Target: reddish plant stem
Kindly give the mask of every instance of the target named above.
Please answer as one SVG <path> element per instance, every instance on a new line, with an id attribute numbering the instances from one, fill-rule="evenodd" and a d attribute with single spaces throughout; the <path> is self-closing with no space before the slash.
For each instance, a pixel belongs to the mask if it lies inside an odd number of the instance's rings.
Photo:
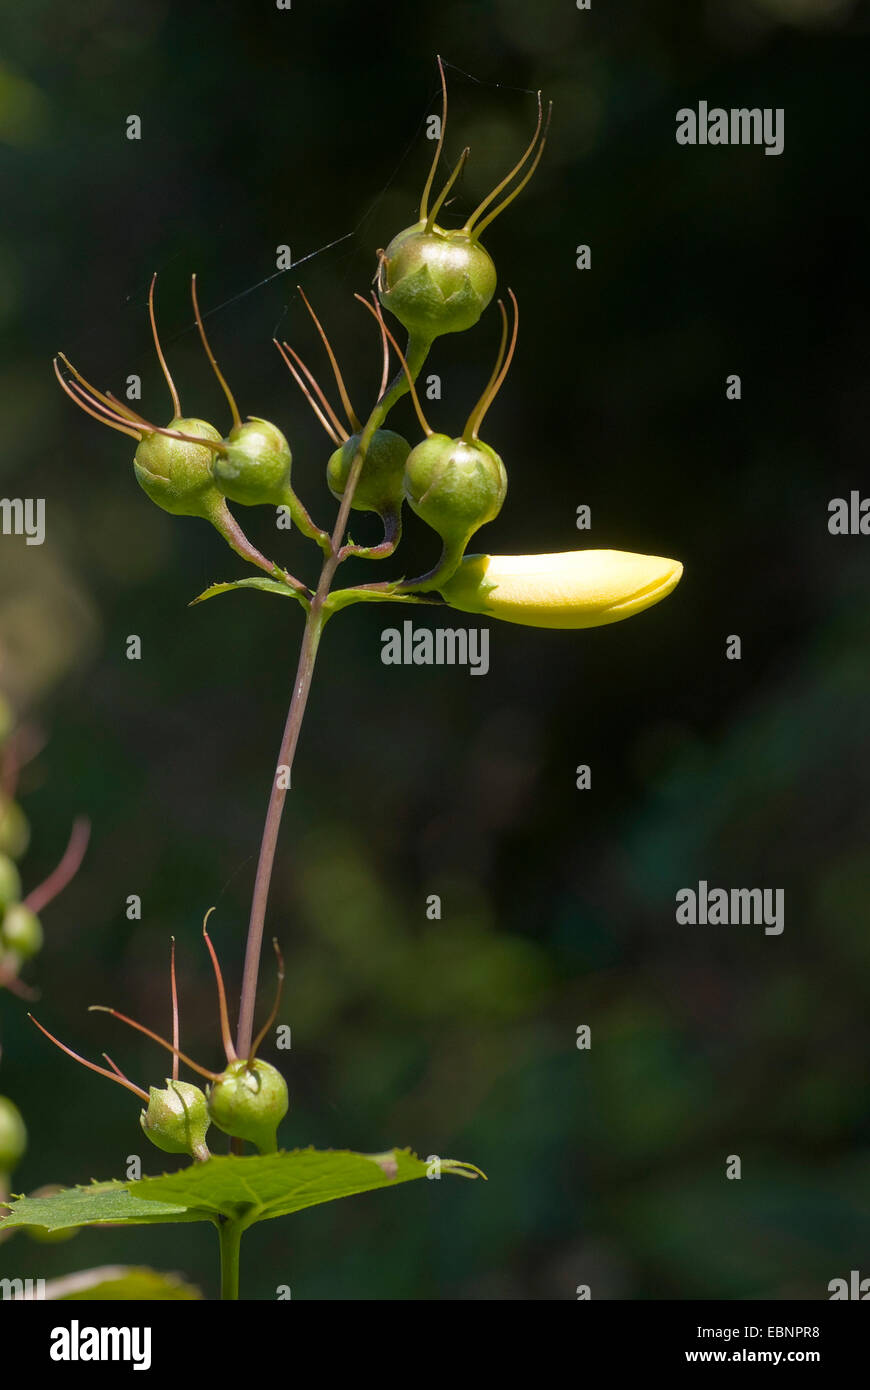
<path id="1" fill-rule="evenodd" d="M 282 738 L 268 805 L 256 874 L 246 950 L 236 1048 L 238 1056 L 248 1058 L 252 1042 L 254 1009 L 266 910 L 278 836 L 287 789 L 282 783 L 288 782 L 311 685 L 317 649 L 322 628 L 321 613 L 316 594 L 307 618 L 292 697 Z"/>
<path id="2" fill-rule="evenodd" d="M 60 894 L 76 874 L 84 856 L 90 836 L 90 821 L 84 817 L 78 817 L 74 822 L 68 844 L 60 862 L 47 878 L 24 898 L 24 905 L 37 914 L 50 902 Z"/>
<path id="3" fill-rule="evenodd" d="M 337 568 L 343 558 L 342 547 L 354 493 L 371 439 L 396 401 L 408 390 L 408 376 L 416 377 L 428 353 L 430 343 L 410 341 L 407 348 L 408 373 L 400 370 L 375 407 L 366 424 L 347 482 L 332 535 L 330 551 L 325 557 L 319 581 L 308 611 L 294 685 L 271 788 L 255 879 L 243 972 L 236 1048 L 239 1058 L 248 1058 L 252 1046 L 254 1013 L 265 920 L 279 830 L 303 718 L 308 700 L 319 643 L 328 615 L 323 609 Z"/>

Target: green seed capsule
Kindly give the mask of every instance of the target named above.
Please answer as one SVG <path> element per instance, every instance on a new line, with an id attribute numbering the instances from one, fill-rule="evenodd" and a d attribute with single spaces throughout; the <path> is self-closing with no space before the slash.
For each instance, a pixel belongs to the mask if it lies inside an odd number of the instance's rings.
<path id="1" fill-rule="evenodd" d="M 262 1060 L 257 1059 L 252 1062 L 241 1060 L 231 1063 L 218 1081 L 208 1088 L 208 1108 L 213 1123 L 227 1135 L 253 1143 L 261 1153 L 275 1152 L 277 1148 L 277 1127 L 290 1108 L 286 1083 L 277 1069 Z"/>
<path id="2" fill-rule="evenodd" d="M 352 509 L 376 512 L 382 516 L 396 513 L 400 510 L 403 497 L 403 478 L 405 466 L 411 447 L 402 436 L 388 429 L 378 429 L 372 436 L 353 496 Z M 358 433 L 349 437 L 331 456 L 327 464 L 327 483 L 333 495 L 340 500 L 344 493 L 348 477 L 362 436 Z"/>
<path id="3" fill-rule="evenodd" d="M 204 517 L 210 521 L 222 504 L 222 499 L 211 473 L 214 450 L 153 432 L 142 439 L 134 455 L 134 468 L 137 481 L 150 499 L 170 514 Z M 219 443 L 222 437 L 215 428 L 203 420 L 191 417 L 175 417 L 166 428 Z"/>
<path id="4" fill-rule="evenodd" d="M 27 1131 L 20 1112 L 13 1102 L 4 1096 L 0 1096 L 0 1174 L 10 1174 L 23 1156 L 27 1147 Z"/>
<path id="5" fill-rule="evenodd" d="M 167 1079 L 165 1089 L 150 1088 L 148 1108 L 140 1113 L 140 1122 L 144 1133 L 155 1146 L 167 1153 L 186 1153 L 203 1162 L 210 1157 L 205 1141 L 210 1122 L 206 1097 L 202 1090 L 194 1084 Z"/>
<path id="6" fill-rule="evenodd" d="M 501 458 L 492 448 L 478 440 L 452 439 L 442 434 L 432 434 L 414 448 L 407 459 L 404 477 L 405 496 L 413 511 L 442 537 L 445 552 L 439 575 L 442 581 L 457 566 L 471 537 L 478 529 L 498 515 L 506 496 L 507 476 Z"/>
<path id="7" fill-rule="evenodd" d="M 20 972 L 23 962 L 21 958 L 16 953 L 2 949 L 2 939 L 0 939 L 0 988 L 5 978 L 15 980 Z"/>
<path id="8" fill-rule="evenodd" d="M 440 334 L 462 331 L 474 325 L 492 299 L 496 284 L 496 272 L 491 257 L 480 244 L 480 235 L 526 186 L 539 162 L 546 139 L 546 129 L 542 135 L 543 112 L 539 94 L 537 124 L 531 142 L 513 169 L 496 186 L 458 230 L 446 230 L 435 221 L 454 185 L 462 173 L 471 150 L 466 148 L 430 208 L 430 195 L 441 154 L 447 122 L 447 91 L 443 67 L 439 59 L 443 97 L 440 135 L 421 200 L 419 220 L 393 238 L 380 260 L 378 283 L 380 302 L 394 313 L 413 339 L 429 343 Z"/>
<path id="9" fill-rule="evenodd" d="M 232 501 L 247 506 L 267 504 L 280 505 L 286 501 L 290 478 L 292 455 L 286 438 L 275 425 L 253 416 L 248 421 L 233 429 L 224 442 L 226 452 L 215 455 L 211 473 L 221 493 Z"/>
<path id="10" fill-rule="evenodd" d="M 21 896 L 21 880 L 17 867 L 11 858 L 6 854 L 0 853 L 0 912 L 5 912 L 11 904 L 19 901 Z"/>
<path id="11" fill-rule="evenodd" d="M 493 297 L 497 279 L 494 263 L 486 250 L 466 230 L 448 231 L 434 224 L 428 227 L 424 219 L 399 233 L 390 243 L 381 260 L 378 279 L 379 299 L 414 337 L 429 341 L 442 334 L 463 331 L 476 324 Z"/>
<path id="12" fill-rule="evenodd" d="M 22 960 L 30 959 L 41 950 L 43 943 L 43 931 L 39 918 L 30 908 L 19 902 L 14 902 L 7 908 L 0 924 L 0 943 Z"/>
<path id="13" fill-rule="evenodd" d="M 20 806 L 13 800 L 0 797 L 0 852 L 16 859 L 21 858 L 28 848 L 30 837 L 30 827 L 28 819 Z"/>

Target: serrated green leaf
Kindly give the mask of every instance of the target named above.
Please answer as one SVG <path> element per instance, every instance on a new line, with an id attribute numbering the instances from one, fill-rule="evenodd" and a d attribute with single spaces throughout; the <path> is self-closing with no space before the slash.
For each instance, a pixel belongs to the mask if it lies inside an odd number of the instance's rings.
<path id="1" fill-rule="evenodd" d="M 131 1224 L 228 1219 L 249 1225 L 343 1197 L 430 1176 L 437 1171 L 434 1164 L 402 1149 L 373 1156 L 344 1151 L 308 1149 L 246 1157 L 223 1156 L 165 1175 L 126 1183 L 106 1183 L 66 1190 L 47 1198 L 20 1198 L 12 1202 L 10 1214 L 0 1225 L 13 1226 L 40 1225 L 52 1230 L 75 1225 L 127 1223 Z M 440 1173 L 469 1177 L 484 1176 L 478 1169 L 455 1160 L 440 1160 Z"/>
<path id="2" fill-rule="evenodd" d="M 304 594 L 279 580 L 263 577 L 247 578 L 235 581 L 219 582 L 212 585 L 191 601 L 188 606 L 192 606 L 234 589 L 247 588 L 259 589 L 303 601 Z"/>
<path id="3" fill-rule="evenodd" d="M 39 1226 L 51 1231 L 99 1223 L 145 1224 L 207 1219 L 205 1214 L 190 1215 L 185 1207 L 166 1203 L 159 1204 L 132 1197 L 128 1185 L 118 1181 L 93 1184 L 66 1189 L 47 1197 L 22 1197 L 9 1201 L 10 1211 L 0 1222 L 0 1230 L 23 1226 Z"/>
<path id="4" fill-rule="evenodd" d="M 146 1178 L 130 1185 L 131 1192 L 138 1197 L 176 1203 L 248 1223 L 286 1215 L 320 1203 L 425 1177 L 433 1166 L 406 1150 L 392 1150 L 378 1156 L 310 1148 L 268 1155 L 247 1157 L 218 1157 L 160 1178 Z M 476 1176 L 478 1171 L 451 1160 L 442 1160 L 441 1172 L 462 1171 L 464 1176 Z"/>
<path id="5" fill-rule="evenodd" d="M 45 1282 L 44 1299 L 51 1301 L 191 1301 L 201 1299 L 201 1291 L 177 1274 L 159 1272 L 146 1267 L 104 1266 L 76 1273 Z"/>

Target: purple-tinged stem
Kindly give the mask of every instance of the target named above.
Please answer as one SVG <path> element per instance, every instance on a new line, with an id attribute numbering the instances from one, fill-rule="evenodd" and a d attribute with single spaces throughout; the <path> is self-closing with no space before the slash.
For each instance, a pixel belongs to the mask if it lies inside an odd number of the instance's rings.
<path id="1" fill-rule="evenodd" d="M 371 439 L 396 401 L 409 389 L 409 383 L 419 374 L 431 343 L 411 339 L 402 368 L 375 406 L 362 433 L 358 449 L 349 473 L 332 536 L 330 551 L 325 557 L 319 582 L 308 611 L 291 699 L 271 788 L 254 885 L 243 972 L 236 1049 L 239 1058 L 249 1058 L 252 1046 L 254 1013 L 265 920 L 279 830 L 302 723 L 310 692 L 316 657 L 322 632 L 329 615 L 323 610 L 336 570 L 342 558 L 342 545 L 346 531 L 353 497 Z"/>

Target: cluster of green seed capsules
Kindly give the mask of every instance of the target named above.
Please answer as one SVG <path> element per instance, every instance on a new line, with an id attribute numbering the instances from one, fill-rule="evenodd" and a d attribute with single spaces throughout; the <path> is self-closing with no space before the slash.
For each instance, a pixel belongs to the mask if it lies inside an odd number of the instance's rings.
<path id="1" fill-rule="evenodd" d="M 278 1013 L 284 977 L 283 961 L 276 942 L 278 982 L 273 1010 L 245 1058 L 239 1058 L 232 1043 L 225 990 L 217 957 L 204 922 L 203 932 L 217 980 L 221 1033 L 227 1064 L 219 1073 L 203 1067 L 181 1052 L 178 1045 L 178 1006 L 174 940 L 171 956 L 172 1043 L 114 1009 L 102 1009 L 155 1041 L 172 1053 L 172 1073 L 163 1086 L 144 1090 L 133 1083 L 105 1053 L 106 1068 L 86 1060 L 57 1039 L 31 1015 L 32 1021 L 56 1046 L 83 1065 L 125 1087 L 145 1102 L 139 1118 L 143 1133 L 160 1150 L 204 1161 L 210 1156 L 205 1137 L 212 1124 L 238 1142 L 251 1142 L 263 1153 L 277 1149 L 277 1128 L 289 1108 L 287 1086 L 277 1069 L 256 1056 Z M 76 820 L 66 851 L 54 871 L 24 898 L 17 861 L 27 850 L 30 834 L 26 815 L 14 799 L 14 784 L 21 757 L 20 741 L 11 709 L 0 695 L 0 773 L 5 786 L 0 827 L 0 984 L 19 997 L 32 1000 L 36 993 L 20 976 L 21 969 L 43 946 L 43 930 L 37 913 L 65 888 L 78 869 L 87 845 L 90 827 L 84 819 Z M 0 1095 L 0 1198 L 8 1189 L 8 1179 L 27 1149 L 27 1130 L 21 1111 L 10 1098 Z M 180 1061 L 209 1081 L 205 1092 L 196 1084 L 178 1079 Z"/>
<path id="2" fill-rule="evenodd" d="M 38 953 L 43 945 L 43 931 L 38 915 L 22 901 L 22 882 L 17 862 L 26 853 L 30 840 L 30 825 L 26 815 L 12 793 L 7 781 L 7 788 L 0 792 L 0 982 L 17 979 L 22 965 Z M 6 700 L 0 696 L 0 743 L 6 751 L 15 727 L 14 716 Z M 7 753 L 2 761 L 8 770 L 11 759 Z"/>
<path id="3" fill-rule="evenodd" d="M 20 767 L 29 755 L 27 744 L 27 730 L 20 727 L 9 701 L 0 694 L 0 989 L 24 999 L 34 998 L 36 992 L 22 977 L 22 971 L 43 947 L 44 935 L 39 913 L 67 886 L 81 863 L 89 837 L 89 823 L 81 817 L 75 822 L 67 849 L 57 866 L 44 881 L 24 895 L 18 861 L 27 853 L 31 836 L 29 820 L 15 797 Z M 23 1116 L 14 1101 L 0 1094 L 0 1196 L 6 1188 L 9 1176 L 25 1155 L 28 1137 Z"/>
<path id="4" fill-rule="evenodd" d="M 383 524 L 383 540 L 373 546 L 348 546 L 348 553 L 379 560 L 393 553 L 401 537 L 401 514 L 404 503 L 441 537 L 441 555 L 434 567 L 414 581 L 401 581 L 404 590 L 437 590 L 453 576 L 474 533 L 500 513 L 508 483 L 502 458 L 478 436 L 484 416 L 505 379 L 516 343 L 518 318 L 516 297 L 509 291 L 515 317 L 511 335 L 501 299 L 502 337 L 495 369 L 459 435 L 435 433 L 424 419 L 413 381 L 436 338 L 475 326 L 496 292 L 496 269 L 479 237 L 528 183 L 543 153 L 547 132 L 539 93 L 536 129 L 523 155 L 459 229 L 446 229 L 437 220 L 469 157 L 465 148 L 437 197 L 432 193 L 446 134 L 447 92 L 441 61 L 442 110 L 439 136 L 416 220 L 378 253 L 377 293 L 363 302 L 378 318 L 384 367 L 378 404 L 385 409 L 409 389 L 426 437 L 414 447 L 393 429 L 364 427 L 354 409 L 329 339 L 300 287 L 300 293 L 328 353 L 344 415 L 338 412 L 297 352 L 286 342 L 274 343 L 335 447 L 326 464 L 326 481 L 335 498 L 342 499 L 355 461 L 362 454 L 350 503 L 353 510 L 377 513 Z M 285 507 L 296 527 L 330 554 L 330 535 L 315 523 L 291 484 L 292 454 L 287 438 L 275 424 L 254 415 L 243 420 L 205 334 L 194 275 L 191 288 L 194 313 L 203 347 L 229 404 L 233 425 L 225 435 L 204 419 L 184 414 L 156 332 L 153 279 L 148 306 L 156 351 L 172 400 L 173 416 L 165 427 L 152 424 L 122 400 L 91 385 L 61 354 L 54 367 L 64 391 L 87 413 L 137 441 L 134 474 L 148 497 L 168 513 L 206 518 L 240 556 L 310 598 L 307 587 L 255 549 L 227 505 Z M 382 319 L 386 308 L 408 332 L 404 354 Z M 402 366 L 389 385 L 390 343 Z"/>
<path id="5" fill-rule="evenodd" d="M 89 837 L 89 824 L 83 817 L 75 821 L 67 848 L 59 864 L 45 880 L 24 895 L 18 862 L 27 851 L 31 836 L 28 818 L 15 798 L 16 782 L 21 763 L 27 752 L 21 735 L 27 732 L 16 727 L 15 717 L 5 697 L 0 696 L 0 987 L 24 997 L 32 997 L 32 991 L 20 978 L 22 968 L 40 952 L 45 940 L 39 914 L 67 885 L 79 868 Z"/>
<path id="6" fill-rule="evenodd" d="M 211 1157 L 206 1138 L 212 1125 L 240 1144 L 251 1143 L 263 1154 L 277 1151 L 277 1129 L 290 1107 L 285 1079 L 276 1068 L 258 1057 L 258 1051 L 277 1016 L 284 980 L 284 964 L 277 942 L 273 943 L 278 963 L 278 981 L 273 1009 L 253 1043 L 248 1056 L 240 1059 L 233 1045 L 225 990 L 218 958 L 207 930 L 207 913 L 202 932 L 213 965 L 217 986 L 221 1037 L 226 1058 L 225 1068 L 217 1073 L 197 1063 L 179 1049 L 179 1015 L 174 938 L 170 957 L 170 985 L 172 1020 L 172 1041 L 115 1009 L 95 1004 L 90 1011 L 109 1014 L 172 1053 L 171 1075 L 162 1087 L 150 1086 L 147 1091 L 132 1082 L 105 1052 L 107 1068 L 89 1061 L 58 1040 L 31 1015 L 38 1029 L 63 1052 L 90 1070 L 124 1087 L 145 1103 L 139 1115 L 142 1132 L 162 1152 L 187 1155 L 202 1163 Z M 196 1084 L 178 1079 L 180 1062 L 209 1081 L 205 1090 Z"/>

